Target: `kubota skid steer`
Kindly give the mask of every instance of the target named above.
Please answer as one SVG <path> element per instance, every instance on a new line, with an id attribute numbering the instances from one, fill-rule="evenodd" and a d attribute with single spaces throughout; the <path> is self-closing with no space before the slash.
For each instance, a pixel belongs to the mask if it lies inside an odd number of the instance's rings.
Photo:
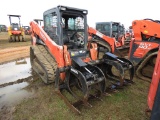
<path id="1" fill-rule="evenodd" d="M 132 63 L 127 60 L 119 58 L 110 53 L 105 54 L 102 59 L 97 59 L 98 52 L 96 43 L 88 43 L 87 19 L 87 15 L 88 11 L 86 10 L 64 6 L 58 6 L 44 12 L 44 29 L 38 25 L 35 21 L 30 22 L 32 33 L 32 45 L 30 49 L 30 56 L 31 64 L 33 69 L 41 78 L 46 84 L 50 83 L 55 82 L 55 91 L 65 102 L 73 111 L 80 114 L 80 111 L 76 107 L 78 103 L 82 103 L 87 106 L 92 106 L 88 103 L 88 99 L 93 98 L 97 98 L 105 93 L 106 89 L 106 83 L 107 81 L 106 76 L 111 72 L 110 67 L 114 66 L 120 71 L 121 75 L 120 80 L 114 84 L 117 86 L 123 86 L 125 82 L 124 73 L 125 70 L 129 70 L 131 74 L 129 80 L 132 81 L 134 70 Z M 72 99 L 72 96 L 76 101 Z M 70 93 L 69 95 L 66 93 Z"/>
<path id="2" fill-rule="evenodd" d="M 129 50 L 129 46 L 130 40 L 126 40 L 125 35 L 125 30 L 124 25 L 119 22 L 114 22 L 110 21 L 112 22 L 97 22 L 96 25 L 96 31 L 100 32 L 101 34 L 102 35 L 107 37 L 105 37 L 101 37 L 96 35 L 92 35 L 92 37 L 94 37 L 97 41 L 98 39 L 98 42 L 100 46 L 105 48 L 105 46 L 111 47 L 109 48 L 112 49 L 113 49 L 113 42 L 115 47 L 114 49 L 115 49 L 114 51 L 116 52 L 118 52 L 118 56 L 119 55 L 122 57 L 126 56 L 127 55 L 128 55 Z M 108 37 L 112 38 L 114 39 L 111 39 L 105 38 Z M 113 52 L 113 51 L 113 50 L 109 51 L 112 52 Z"/>
<path id="3" fill-rule="evenodd" d="M 9 42 L 16 41 L 16 40 L 20 41 L 24 41 L 24 31 L 22 27 L 20 21 L 20 17 L 22 16 L 18 15 L 9 15 L 8 14 L 9 18 L 10 25 L 8 29 L 9 38 Z M 18 18 L 19 22 L 15 23 L 12 22 L 12 18 Z"/>
<path id="4" fill-rule="evenodd" d="M 120 35 L 119 36 L 118 38 L 114 37 L 106 36 L 108 35 L 103 34 L 97 30 L 91 27 L 88 27 L 89 38 L 92 39 L 92 42 L 96 42 L 98 46 L 101 50 L 101 53 L 110 52 L 119 56 L 119 57 L 123 57 L 127 55 L 129 50 L 129 45 L 125 45 L 125 41 L 123 40 L 125 40 L 124 36 Z"/>
<path id="5" fill-rule="evenodd" d="M 155 64 L 155 62 L 157 55 L 158 48 L 160 41 L 160 21 L 156 20 L 149 19 L 145 19 L 143 20 L 134 20 L 132 23 L 132 27 L 135 39 L 131 41 L 130 45 L 129 56 L 129 60 L 133 62 L 133 63 L 136 67 L 136 75 L 140 78 L 144 80 L 146 80 L 150 82 L 152 77 L 153 72 Z"/>

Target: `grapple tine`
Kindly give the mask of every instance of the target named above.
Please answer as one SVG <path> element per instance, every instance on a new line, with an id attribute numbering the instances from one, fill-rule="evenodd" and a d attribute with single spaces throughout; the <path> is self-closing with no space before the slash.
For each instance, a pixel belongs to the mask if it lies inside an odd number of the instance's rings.
<path id="1" fill-rule="evenodd" d="M 84 66 L 83 66 L 80 68 L 78 70 L 71 66 L 70 69 L 69 68 L 67 72 L 66 70 L 66 74 L 64 82 L 60 85 L 59 84 L 59 80 L 55 81 L 56 87 L 56 92 L 65 102 L 68 107 L 69 105 L 69 108 L 76 113 L 80 114 L 80 112 L 77 107 L 78 107 L 79 104 L 81 104 L 87 107 L 92 107 L 92 106 L 89 102 L 90 98 L 94 96 L 94 98 L 101 100 L 98 96 L 98 94 L 94 94 L 95 93 L 99 93 L 99 97 L 100 96 L 105 92 L 106 88 L 106 80 L 105 76 L 100 68 L 87 64 Z M 70 93 L 70 95 L 74 97 L 75 101 L 76 99 L 77 101 L 73 103 L 70 102 L 67 95 L 66 97 L 60 92 L 63 88 L 64 89 Z M 93 95 L 91 92 L 94 92 Z"/>
<path id="2" fill-rule="evenodd" d="M 63 96 L 59 90 L 56 90 L 55 92 L 59 97 L 60 95 L 61 100 L 62 98 L 66 104 L 71 110 L 77 114 L 81 114 L 81 112 L 75 107 L 73 107 L 75 106 L 71 104 L 64 95 Z"/>
<path id="3" fill-rule="evenodd" d="M 88 98 L 84 98 L 83 101 L 84 106 L 90 107 L 94 107 L 88 102 Z"/>

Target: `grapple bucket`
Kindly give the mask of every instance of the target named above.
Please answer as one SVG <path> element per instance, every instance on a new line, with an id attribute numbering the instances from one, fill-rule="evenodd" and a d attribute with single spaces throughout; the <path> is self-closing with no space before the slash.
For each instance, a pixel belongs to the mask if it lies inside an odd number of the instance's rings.
<path id="1" fill-rule="evenodd" d="M 133 83 L 133 81 L 132 81 L 134 76 L 135 70 L 134 72 L 134 67 L 132 63 L 132 62 L 127 59 L 123 58 L 120 58 L 109 52 L 108 52 L 104 54 L 103 59 L 103 63 L 101 64 L 101 68 L 104 73 L 106 77 L 106 78 L 110 78 L 112 81 L 110 82 L 114 83 L 110 86 L 112 89 L 117 88 L 121 88 L 125 85 L 128 85 L 128 83 Z M 114 81 L 116 82 L 113 82 Z"/>
<path id="2" fill-rule="evenodd" d="M 57 87 L 56 92 L 66 103 L 73 111 L 79 114 L 81 113 L 78 109 L 79 104 L 83 104 L 85 106 L 93 106 L 87 101 L 92 97 L 99 98 L 106 90 L 106 80 L 105 76 L 100 68 L 97 67 L 83 62 L 80 58 L 73 58 L 73 62 L 72 60 L 73 65 L 66 71 L 66 74 L 64 82 L 61 84 L 59 84 L 59 81 L 56 81 L 56 89 Z M 67 94 L 62 94 L 67 92 Z M 66 95 L 68 94 L 69 92 L 69 95 Z M 72 98 L 69 97 L 71 96 Z M 73 101 L 71 100 L 74 99 Z"/>

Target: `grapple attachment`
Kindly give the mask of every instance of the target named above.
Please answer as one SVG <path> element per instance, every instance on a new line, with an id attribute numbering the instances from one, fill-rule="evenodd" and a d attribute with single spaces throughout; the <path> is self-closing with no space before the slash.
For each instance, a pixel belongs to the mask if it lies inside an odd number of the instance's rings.
<path id="1" fill-rule="evenodd" d="M 72 64 L 73 64 L 66 72 L 66 74 L 65 79 L 63 83 L 59 85 L 59 83 L 57 80 L 56 84 L 56 88 L 60 88 L 56 90 L 59 96 L 60 95 L 71 109 L 75 112 L 79 114 L 80 114 L 80 112 L 77 107 L 77 104 L 81 103 L 86 106 L 92 106 L 88 103 L 88 99 L 92 97 L 98 98 L 98 96 L 101 96 L 104 92 L 105 94 L 106 86 L 106 80 L 105 76 L 101 70 L 101 69 L 95 66 L 90 65 L 82 61 L 82 59 L 78 57 L 74 58 L 72 58 Z M 76 99 L 76 102 L 72 103 L 72 97 L 70 100 L 69 96 L 63 95 L 62 95 L 64 91 L 62 90 L 67 90 L 74 99 Z"/>
<path id="2" fill-rule="evenodd" d="M 104 73 L 107 79 L 108 78 L 109 78 L 115 81 L 112 85 L 111 87 L 112 89 L 117 88 L 122 88 L 122 86 L 127 85 L 129 83 L 133 83 L 133 81 L 132 81 L 134 76 L 135 70 L 134 72 L 134 67 L 132 63 L 132 62 L 127 59 L 123 58 L 119 58 L 119 57 L 109 52 L 108 52 L 104 54 L 103 59 L 103 63 L 101 64 L 101 68 Z"/>

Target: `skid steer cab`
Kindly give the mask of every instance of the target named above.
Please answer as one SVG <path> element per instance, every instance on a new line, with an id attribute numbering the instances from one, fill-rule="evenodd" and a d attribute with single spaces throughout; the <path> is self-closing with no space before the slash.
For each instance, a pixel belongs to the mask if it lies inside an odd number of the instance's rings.
<path id="1" fill-rule="evenodd" d="M 107 80 L 106 77 L 109 76 L 114 78 L 116 74 L 112 74 L 112 70 L 111 70 L 113 66 L 118 69 L 121 73 L 119 79 L 116 79 L 114 86 L 120 86 L 122 87 L 127 80 L 132 81 L 134 70 L 132 63 L 128 60 L 119 58 L 110 53 L 106 53 L 102 59 L 97 59 L 98 53 L 97 43 L 88 43 L 87 18 L 88 11 L 83 9 L 74 8 L 65 6 L 58 6 L 48 10 L 43 13 L 44 29 L 38 25 L 35 21 L 30 22 L 32 33 L 32 45 L 30 49 L 30 56 L 31 64 L 33 69 L 41 78 L 46 84 L 55 83 L 55 91 L 65 102 L 73 111 L 80 114 L 80 112 L 76 106 L 81 103 L 86 106 L 91 106 L 88 101 L 91 98 L 98 98 L 106 93 Z M 129 70 L 130 76 L 129 80 L 124 78 L 124 71 Z"/>

